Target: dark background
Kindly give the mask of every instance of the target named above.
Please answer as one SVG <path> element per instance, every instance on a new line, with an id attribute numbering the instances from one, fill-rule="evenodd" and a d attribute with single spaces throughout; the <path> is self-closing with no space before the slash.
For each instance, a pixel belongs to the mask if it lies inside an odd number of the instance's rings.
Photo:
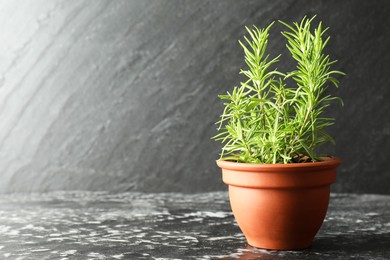
<path id="1" fill-rule="evenodd" d="M 244 67 L 243 54 L 237 41 L 245 32 L 244 25 L 267 26 L 271 21 L 279 19 L 289 22 L 298 21 L 304 16 L 318 14 L 317 21 L 321 20 L 329 27 L 332 38 L 327 50 L 333 59 L 340 60 L 333 68 L 347 72 L 348 76 L 341 79 L 341 88 L 332 91 L 344 99 L 345 107 L 333 106 L 328 112 L 337 119 L 336 125 L 328 129 L 338 142 L 336 147 L 331 146 L 325 151 L 344 159 L 333 191 L 341 192 L 390 193 L 390 122 L 389 118 L 390 20 L 390 1 L 235 1 L 177 1 L 173 0 L 143 1 L 48 1 L 1 1 L 0 6 L 0 192 L 14 192 L 60 190 L 98 190 L 163 192 L 174 191 L 187 192 L 208 191 L 224 189 L 218 169 L 215 164 L 221 145 L 209 139 L 216 134 L 214 123 L 224 107 L 216 97 L 240 83 L 239 69 Z M 285 41 L 280 35 L 281 25 L 275 25 L 272 31 L 269 47 L 270 54 L 283 53 L 280 69 L 292 68 L 291 59 L 284 49 Z"/>

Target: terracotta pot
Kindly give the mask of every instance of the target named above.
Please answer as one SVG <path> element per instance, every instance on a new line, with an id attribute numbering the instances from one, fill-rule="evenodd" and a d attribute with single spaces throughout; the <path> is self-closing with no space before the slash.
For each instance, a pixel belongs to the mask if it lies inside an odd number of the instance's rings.
<path id="1" fill-rule="evenodd" d="M 330 191 L 330 184 L 334 183 L 336 178 L 336 169 L 341 163 L 340 158 L 330 157 L 321 162 L 298 163 L 292 164 L 258 164 L 240 163 L 225 161 L 217 161 L 218 166 L 222 169 L 224 183 L 229 184 L 229 194 L 232 211 L 239 226 L 246 237 L 249 245 L 260 248 L 282 250 L 304 249 L 310 246 L 323 221 L 327 211 Z"/>

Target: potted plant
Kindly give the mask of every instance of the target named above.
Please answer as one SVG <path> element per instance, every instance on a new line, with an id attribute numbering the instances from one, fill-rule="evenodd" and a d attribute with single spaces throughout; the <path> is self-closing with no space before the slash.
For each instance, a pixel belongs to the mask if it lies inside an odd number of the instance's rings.
<path id="1" fill-rule="evenodd" d="M 316 154 L 316 148 L 328 142 L 335 143 L 332 138 L 324 129 L 334 123 L 334 119 L 323 115 L 326 108 L 335 100 L 342 102 L 340 98 L 330 95 L 326 91 L 329 86 L 338 87 L 339 83 L 334 75 L 344 73 L 330 69 L 334 62 L 323 51 L 329 40 L 324 34 L 328 28 L 323 29 L 321 21 L 313 31 L 311 27 L 315 16 L 310 19 L 305 17 L 292 25 L 279 21 L 287 30 L 281 33 L 287 40 L 287 47 L 297 65 L 294 71 L 283 73 L 272 67 L 279 61 L 280 55 L 272 59 L 266 53 L 269 31 L 273 23 L 264 29 L 246 27 L 249 37 L 244 36 L 245 43 L 238 41 L 244 50 L 247 69 L 239 71 L 248 79 L 225 95 L 218 96 L 225 101 L 225 107 L 219 123 L 218 134 L 212 138 L 224 143 L 220 159 L 216 162 L 222 170 L 224 182 L 229 185 L 229 194 L 232 211 L 249 244 L 255 247 L 280 250 L 302 249 L 310 246 L 325 217 L 329 200 L 330 186 L 336 179 L 336 169 L 342 162 L 336 157 Z"/>

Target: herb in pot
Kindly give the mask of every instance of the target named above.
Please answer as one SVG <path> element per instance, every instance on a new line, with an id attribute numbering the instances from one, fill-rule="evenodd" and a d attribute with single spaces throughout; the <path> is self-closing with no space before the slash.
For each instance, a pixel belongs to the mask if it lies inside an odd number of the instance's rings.
<path id="1" fill-rule="evenodd" d="M 306 161 L 317 161 L 321 160 L 319 155 L 315 154 L 315 149 L 328 142 L 334 143 L 333 139 L 324 129 L 334 123 L 334 118 L 324 117 L 324 112 L 333 100 L 343 101 L 339 98 L 326 93 L 329 86 L 338 87 L 339 83 L 335 75 L 344 73 L 330 68 L 337 61 L 332 61 L 329 56 L 323 53 L 330 37 L 323 37 L 328 28 L 322 29 L 322 22 L 312 31 L 311 26 L 315 17 L 309 19 L 305 17 L 300 23 L 289 24 L 279 21 L 287 29 L 281 33 L 287 40 L 287 47 L 293 58 L 297 63 L 296 69 L 290 72 L 284 73 L 272 68 L 279 60 L 280 55 L 272 59 L 267 55 L 266 51 L 270 29 L 273 23 L 264 29 L 259 29 L 255 26 L 251 28 L 246 27 L 250 37 L 244 36 L 245 43 L 238 41 L 244 50 L 246 63 L 248 68 L 239 72 L 248 78 L 225 95 L 218 96 L 224 101 L 225 108 L 219 122 L 218 134 L 212 138 L 220 141 L 224 144 L 221 155 L 221 160 L 230 160 L 249 163 L 290 163 Z M 294 86 L 289 86 L 290 82 L 295 82 Z"/>

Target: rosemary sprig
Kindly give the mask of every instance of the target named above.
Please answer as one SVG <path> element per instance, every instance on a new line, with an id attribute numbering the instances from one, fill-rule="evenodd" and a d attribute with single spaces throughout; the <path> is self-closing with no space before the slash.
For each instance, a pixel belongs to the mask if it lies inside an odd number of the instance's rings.
<path id="1" fill-rule="evenodd" d="M 278 21 L 288 29 L 281 34 L 287 39 L 287 47 L 297 64 L 296 70 L 286 73 L 270 68 L 279 61 L 280 55 L 272 59 L 265 53 L 268 43 L 269 31 L 273 23 L 263 29 L 246 27 L 250 38 L 244 36 L 245 43 L 239 41 L 244 51 L 245 59 L 248 69 L 239 71 L 248 78 L 245 82 L 241 82 L 239 86 L 234 87 L 232 91 L 218 97 L 224 101 L 225 108 L 219 121 L 218 134 L 212 138 L 220 141 L 224 144 L 221 155 L 221 159 L 252 163 L 290 163 L 299 161 L 303 158 L 313 161 L 320 160 L 313 150 L 325 143 L 330 142 L 334 143 L 333 139 L 324 129 L 334 123 L 334 119 L 323 117 L 322 114 L 333 100 L 343 101 L 338 97 L 327 95 L 326 91 L 330 84 L 338 87 L 339 83 L 334 76 L 338 74 L 345 75 L 341 71 L 331 70 L 331 65 L 337 61 L 330 61 L 329 55 L 322 53 L 330 38 L 323 39 L 324 35 L 328 28 L 322 30 L 322 23 L 312 32 L 310 27 L 315 17 L 309 19 L 304 17 L 300 23 L 287 24 L 282 21 Z M 293 79 L 297 84 L 293 87 L 287 87 L 286 83 L 289 78 Z"/>

